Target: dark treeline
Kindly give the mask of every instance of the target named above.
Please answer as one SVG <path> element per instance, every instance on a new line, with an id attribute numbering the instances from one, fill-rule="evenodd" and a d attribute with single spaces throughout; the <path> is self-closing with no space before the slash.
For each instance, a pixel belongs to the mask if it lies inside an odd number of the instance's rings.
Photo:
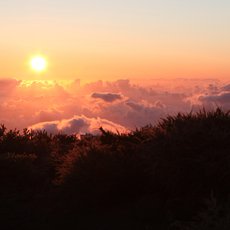
<path id="1" fill-rule="evenodd" d="M 98 229 L 102 230 L 113 229 L 200 230 L 224 230 L 230 228 L 230 114 L 218 109 L 212 112 L 202 111 L 198 113 L 180 114 L 163 119 L 155 126 L 150 125 L 126 134 L 117 134 L 106 131 L 101 128 L 101 136 L 83 135 L 80 140 L 73 136 L 61 134 L 51 135 L 44 131 L 31 131 L 26 129 L 21 132 L 17 130 L 7 130 L 2 124 L 0 131 L 0 229 Z"/>

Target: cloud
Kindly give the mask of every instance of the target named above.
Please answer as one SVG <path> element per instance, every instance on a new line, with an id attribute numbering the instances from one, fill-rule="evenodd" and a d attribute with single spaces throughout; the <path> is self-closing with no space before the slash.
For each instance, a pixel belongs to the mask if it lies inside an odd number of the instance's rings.
<path id="1" fill-rule="evenodd" d="M 224 86 L 220 89 L 223 91 L 230 91 L 230 84 L 228 84 Z"/>
<path id="2" fill-rule="evenodd" d="M 60 111 L 54 108 L 49 108 L 51 109 L 43 110 L 42 110 L 36 113 L 35 117 L 37 116 L 36 120 L 38 120 L 40 122 L 51 121 L 59 119 L 61 119 L 63 115 L 63 111 Z"/>
<path id="3" fill-rule="evenodd" d="M 212 95 L 200 96 L 199 99 L 201 102 L 208 104 L 206 103 L 214 103 L 218 106 L 222 106 L 228 104 L 226 105 L 230 105 L 230 92 L 221 92 L 215 95 Z"/>
<path id="4" fill-rule="evenodd" d="M 0 97 L 6 96 L 10 96 L 8 95 L 13 92 L 16 88 L 16 87 L 20 85 L 20 81 L 16 80 L 17 79 L 5 78 L 1 79 L 0 77 Z"/>
<path id="5" fill-rule="evenodd" d="M 61 120 L 60 121 L 44 122 L 33 125 L 29 127 L 30 129 L 37 130 L 45 130 L 50 133 L 54 133 L 79 134 L 90 133 L 94 134 L 98 134 L 100 133 L 99 128 L 102 127 L 106 130 L 108 130 L 114 132 L 126 132 L 127 130 L 126 128 L 120 125 L 105 119 L 97 118 L 89 118 L 83 115 L 79 116 L 74 116 L 73 118 Z"/>
<path id="6" fill-rule="evenodd" d="M 97 99 L 101 99 L 105 101 L 106 102 L 113 102 L 117 100 L 121 100 L 122 99 L 122 95 L 114 93 L 96 93 L 96 92 L 92 94 L 91 97 Z"/>
<path id="7" fill-rule="evenodd" d="M 12 129 L 16 128 L 21 129 L 28 127 L 44 128 L 51 132 L 65 132 L 69 133 L 76 132 L 92 132 L 97 133 L 100 126 L 106 127 L 110 130 L 120 130 L 121 127 L 130 130 L 143 126 L 150 123 L 154 124 L 158 122 L 160 118 L 180 112 L 184 113 L 204 107 L 210 109 L 217 106 L 221 106 L 225 109 L 230 109 L 230 82 L 213 79 L 206 80 L 198 79 L 181 79 L 171 80 L 163 79 L 142 80 L 138 82 L 133 80 L 101 81 L 92 82 L 84 85 L 80 84 L 80 80 L 71 81 L 20 81 L 13 79 L 0 79 L 0 123 L 4 123 L 7 127 Z"/>

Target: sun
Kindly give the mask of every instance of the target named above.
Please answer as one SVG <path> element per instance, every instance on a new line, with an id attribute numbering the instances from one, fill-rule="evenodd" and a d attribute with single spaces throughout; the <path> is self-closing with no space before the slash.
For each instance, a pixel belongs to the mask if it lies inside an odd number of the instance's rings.
<path id="1" fill-rule="evenodd" d="M 41 56 L 35 56 L 37 57 L 33 57 L 31 60 L 30 64 L 32 69 L 37 72 L 41 72 L 45 70 L 47 66 L 47 62 L 45 58 Z"/>

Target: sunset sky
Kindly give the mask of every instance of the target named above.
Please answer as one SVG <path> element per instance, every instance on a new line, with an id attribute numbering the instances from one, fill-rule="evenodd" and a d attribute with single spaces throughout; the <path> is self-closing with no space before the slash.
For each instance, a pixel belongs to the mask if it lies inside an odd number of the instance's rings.
<path id="1" fill-rule="evenodd" d="M 163 117 L 180 112 L 185 113 L 203 108 L 212 110 L 218 106 L 226 110 L 230 110 L 230 0 L 118 0 L 114 1 L 104 0 L 6 0 L 0 2 L 0 124 L 4 124 L 9 128 L 22 128 L 44 129 L 52 133 L 64 132 L 69 134 L 78 133 L 98 133 L 100 125 L 109 130 L 122 132 L 157 123 Z"/>
<path id="2" fill-rule="evenodd" d="M 224 0 L 118 0 L 114 1 L 102 0 L 86 0 L 82 1 L 76 0 L 9 0 L 0 2 L 0 78 L 33 79 L 74 79 L 79 78 L 87 82 L 98 80 L 113 80 L 123 78 L 147 79 L 152 78 L 173 78 L 177 77 L 192 78 L 225 78 L 230 76 L 230 0 Z M 38 74 L 31 70 L 29 63 L 30 59 L 36 54 L 40 54 L 47 58 L 48 66 L 45 72 Z"/>

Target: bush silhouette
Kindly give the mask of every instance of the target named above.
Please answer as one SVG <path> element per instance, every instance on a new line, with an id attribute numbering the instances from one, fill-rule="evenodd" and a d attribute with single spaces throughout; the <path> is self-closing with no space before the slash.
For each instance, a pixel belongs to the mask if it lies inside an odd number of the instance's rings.
<path id="1" fill-rule="evenodd" d="M 98 228 L 115 229 L 211 229 L 211 224 L 215 230 L 224 225 L 230 227 L 229 211 L 230 177 L 230 114 L 219 109 L 209 112 L 204 110 L 197 113 L 181 114 L 164 118 L 155 126 L 150 125 L 126 134 L 112 133 L 100 128 L 102 135 L 94 136 L 87 134 L 78 139 L 74 136 L 70 136 L 62 134 L 50 135 L 45 131 L 35 131 L 25 130 L 21 133 L 17 130 L 7 131 L 3 124 L 0 129 L 0 171 L 2 200 L 3 204 L 2 209 L 6 210 L 10 207 L 15 210 L 28 209 L 33 210 L 30 216 L 30 225 L 21 218 L 26 213 L 17 211 L 10 215 L 6 215 L 5 224 L 12 216 L 24 226 L 43 227 L 51 228 L 55 226 L 77 226 L 81 229 L 91 229 L 96 224 Z M 207 206 L 207 199 L 219 205 Z M 21 203 L 21 198 L 27 201 Z"/>

